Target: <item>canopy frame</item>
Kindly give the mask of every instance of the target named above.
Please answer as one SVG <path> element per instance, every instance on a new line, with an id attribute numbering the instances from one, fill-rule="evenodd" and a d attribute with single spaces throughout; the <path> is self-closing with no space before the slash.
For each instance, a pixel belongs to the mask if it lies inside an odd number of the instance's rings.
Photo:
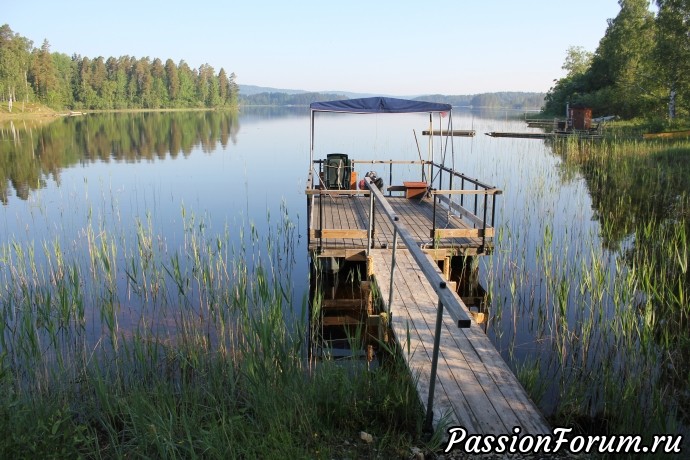
<path id="1" fill-rule="evenodd" d="M 374 114 L 429 113 L 429 130 L 432 131 L 433 114 L 439 114 L 439 126 L 441 117 L 445 114 L 449 114 L 449 123 L 453 107 L 449 104 L 385 97 L 370 97 L 366 98 L 349 99 L 310 103 L 310 171 L 313 166 L 314 160 L 314 142 L 315 114 L 321 112 L 345 113 L 354 114 Z M 429 156 L 433 159 L 433 144 L 430 137 L 430 147 Z"/>

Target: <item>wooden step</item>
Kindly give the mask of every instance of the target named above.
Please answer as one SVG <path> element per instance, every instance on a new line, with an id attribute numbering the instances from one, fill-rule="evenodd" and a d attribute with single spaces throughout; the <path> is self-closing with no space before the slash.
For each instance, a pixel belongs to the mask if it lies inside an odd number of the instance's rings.
<path id="1" fill-rule="evenodd" d="M 324 299 L 322 302 L 322 309 L 355 310 L 360 310 L 364 307 L 364 302 L 360 299 Z"/>

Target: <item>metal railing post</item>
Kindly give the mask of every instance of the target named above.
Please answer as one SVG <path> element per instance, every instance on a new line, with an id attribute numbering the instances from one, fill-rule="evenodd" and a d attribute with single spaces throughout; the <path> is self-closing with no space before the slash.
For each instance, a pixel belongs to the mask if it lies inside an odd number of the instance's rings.
<path id="1" fill-rule="evenodd" d="M 487 226 L 486 221 L 487 214 L 488 194 L 484 193 L 483 219 L 483 223 L 482 244 L 482 252 L 485 252 L 486 230 Z"/>
<path id="2" fill-rule="evenodd" d="M 434 343 L 432 354 L 431 370 L 429 388 L 429 392 L 427 404 L 427 410 L 425 422 L 425 428 L 432 430 L 433 428 L 433 399 L 434 399 L 437 370 L 439 349 L 440 345 L 440 339 L 443 311 L 443 303 L 439 297 L 437 312 L 437 315 L 435 328 Z M 445 283 L 442 283 L 441 287 L 445 287 Z"/>
<path id="3" fill-rule="evenodd" d="M 432 222 L 432 239 L 433 237 L 435 241 L 436 239 L 436 209 L 437 199 L 436 195 L 432 194 L 433 205 Z M 434 244 L 434 247 L 436 247 L 436 244 Z"/>
<path id="4" fill-rule="evenodd" d="M 479 195 L 475 194 L 474 199 L 474 212 L 475 216 L 477 215 L 478 201 L 478 196 Z M 478 183 L 475 182 L 475 191 L 477 191 L 479 186 Z"/>
<path id="5" fill-rule="evenodd" d="M 449 184 L 449 190 L 453 191 L 453 180 L 454 174 L 452 173 L 450 173 Z M 453 197 L 449 193 L 448 197 L 449 203 L 451 202 Z M 451 206 L 449 205 L 448 210 L 449 216 L 450 218 L 451 210 Z"/>
<path id="6" fill-rule="evenodd" d="M 390 320 L 391 306 L 393 297 L 394 275 L 396 264 L 396 255 L 398 232 L 397 227 L 394 222 L 393 247 L 392 252 L 391 271 L 389 291 L 388 305 L 387 312 L 389 316 L 389 322 Z M 397 215 L 394 220 L 398 221 Z"/>
<path id="7" fill-rule="evenodd" d="M 324 218 L 323 201 L 324 194 L 319 194 L 319 236 L 318 253 L 321 253 L 323 246 L 323 220 Z M 323 161 L 319 161 L 319 190 L 324 190 L 323 173 Z"/>
<path id="8" fill-rule="evenodd" d="M 374 210 L 374 194 L 372 189 L 371 191 L 371 186 L 369 186 L 370 190 L 369 214 L 369 221 L 367 239 L 367 250 L 366 252 L 367 256 L 370 255 L 370 251 L 372 246 L 373 228 Z"/>

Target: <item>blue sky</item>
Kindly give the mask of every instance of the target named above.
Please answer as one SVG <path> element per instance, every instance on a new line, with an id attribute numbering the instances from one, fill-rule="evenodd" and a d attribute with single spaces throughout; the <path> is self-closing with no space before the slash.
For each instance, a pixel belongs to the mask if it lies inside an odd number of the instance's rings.
<path id="1" fill-rule="evenodd" d="M 7 0 L 0 11 L 0 24 L 7 23 L 14 32 L 30 39 L 37 48 L 48 38 L 52 51 L 91 57 L 129 56 L 181 60 L 196 68 L 205 63 L 237 74 L 237 83 L 281 88 L 320 91 L 335 90 L 401 96 L 428 94 L 471 94 L 496 91 L 547 91 L 555 78 L 561 77 L 565 51 L 570 46 L 581 46 L 593 52 L 607 27 L 607 19 L 615 17 L 620 9 L 616 0 L 484 0 L 480 1 L 440 0 L 433 2 L 350 0 L 341 2 L 317 1 L 187 1 L 111 0 L 99 1 L 45 0 L 23 1 Z"/>

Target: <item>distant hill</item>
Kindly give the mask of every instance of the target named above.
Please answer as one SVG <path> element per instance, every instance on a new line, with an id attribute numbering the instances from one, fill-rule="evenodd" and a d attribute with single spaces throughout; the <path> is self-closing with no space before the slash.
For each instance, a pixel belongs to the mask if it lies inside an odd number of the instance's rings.
<path id="1" fill-rule="evenodd" d="M 308 91 L 301 90 L 281 89 L 269 87 L 264 87 L 252 85 L 247 85 L 239 84 L 239 94 L 242 96 L 251 96 L 256 94 L 265 93 L 273 93 L 296 94 L 307 93 Z"/>
<path id="2" fill-rule="evenodd" d="M 493 93 L 484 93 L 472 95 L 426 95 L 414 98 L 417 100 L 423 100 L 431 102 L 447 103 L 457 107 L 492 108 L 511 108 L 518 109 L 541 108 L 544 104 L 545 93 L 523 92 L 495 92 Z"/>
<path id="3" fill-rule="evenodd" d="M 239 101 L 241 105 L 250 106 L 307 106 L 313 102 L 333 100 L 348 99 L 345 95 L 337 94 L 299 92 L 290 94 L 283 92 L 262 92 L 250 95 L 242 95 L 240 92 Z"/>
<path id="4" fill-rule="evenodd" d="M 330 91 L 312 92 L 304 90 L 286 89 L 280 89 L 276 88 L 251 85 L 247 85 L 239 84 L 239 94 L 242 96 L 251 96 L 262 93 L 282 93 L 290 95 L 310 93 L 313 94 L 334 94 L 348 98 L 355 98 L 376 96 L 375 94 L 359 93 L 343 91 L 335 91 L 337 90 Z"/>
<path id="5" fill-rule="evenodd" d="M 313 102 L 329 100 L 346 99 L 375 96 L 373 94 L 346 92 L 342 91 L 312 92 L 301 90 L 272 88 L 252 85 L 239 85 L 240 103 L 246 105 L 278 106 L 293 105 L 302 105 L 306 106 Z M 544 105 L 545 93 L 523 92 L 496 92 L 470 95 L 445 95 L 437 94 L 409 97 L 401 97 L 432 102 L 447 103 L 457 107 L 498 108 L 513 108 L 517 109 L 540 108 Z"/>

